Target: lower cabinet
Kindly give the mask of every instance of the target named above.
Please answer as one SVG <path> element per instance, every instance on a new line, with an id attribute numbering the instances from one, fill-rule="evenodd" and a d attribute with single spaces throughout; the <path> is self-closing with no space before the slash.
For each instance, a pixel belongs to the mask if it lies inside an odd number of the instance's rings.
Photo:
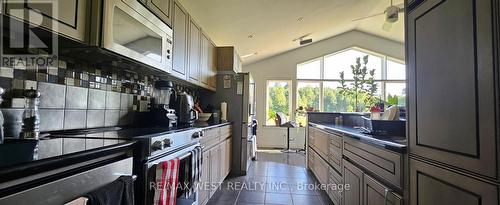
<path id="1" fill-rule="evenodd" d="M 199 189 L 198 191 L 199 199 L 198 198 L 199 204 L 204 204 L 209 201 L 208 200 L 210 196 L 210 191 L 208 190 L 208 186 L 210 182 L 210 151 L 204 151 L 203 153 L 203 157 L 202 170 Z"/>
<path id="2" fill-rule="evenodd" d="M 403 204 L 402 197 L 395 193 L 390 189 L 368 175 L 364 174 L 363 179 L 364 183 L 363 184 L 364 205 L 399 205 Z"/>
<path id="3" fill-rule="evenodd" d="M 221 165 L 220 154 L 220 148 L 218 145 L 210 150 L 209 154 L 210 160 L 209 158 L 210 168 L 210 182 L 212 183 L 216 183 L 220 182 L 220 169 Z M 215 192 L 217 190 L 210 190 L 210 196 L 212 196 Z"/>
<path id="4" fill-rule="evenodd" d="M 383 184 L 364 172 L 356 166 L 344 159 L 343 162 L 343 171 L 344 181 L 345 185 L 349 185 L 349 190 L 346 189 L 343 193 L 343 205 L 399 205 L 403 204 L 402 197 Z"/>
<path id="5" fill-rule="evenodd" d="M 345 160 L 343 160 L 343 172 L 344 184 L 349 186 L 349 190 L 346 189 L 343 193 L 343 197 L 342 204 L 345 205 L 361 205 L 363 201 L 363 171 L 354 165 L 349 162 Z"/>
<path id="6" fill-rule="evenodd" d="M 227 129 L 227 127 L 222 127 L 220 128 L 213 128 L 205 131 L 205 134 L 201 140 L 201 145 L 205 147 L 203 154 L 202 174 L 200 181 L 201 184 L 198 191 L 198 204 L 203 205 L 207 203 L 217 190 L 215 186 L 220 185 L 229 173 L 231 168 L 230 159 L 232 147 L 230 136 L 219 131 L 222 130 Z"/>
<path id="7" fill-rule="evenodd" d="M 456 172 L 445 169 L 414 159 L 410 159 L 410 205 L 444 204 L 477 205 L 495 205 L 499 204 L 499 187 Z"/>

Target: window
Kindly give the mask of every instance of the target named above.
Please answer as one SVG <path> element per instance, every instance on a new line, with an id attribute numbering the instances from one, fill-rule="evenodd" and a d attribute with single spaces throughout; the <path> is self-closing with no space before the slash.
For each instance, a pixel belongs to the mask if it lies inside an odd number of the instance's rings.
<path id="1" fill-rule="evenodd" d="M 267 94 L 266 117 L 266 125 L 276 125 L 275 118 L 276 120 L 276 113 L 280 112 L 284 113 L 289 120 L 292 112 L 291 109 L 291 92 L 292 94 L 291 87 L 291 81 L 275 80 L 268 80 L 267 83 Z"/>
<path id="2" fill-rule="evenodd" d="M 321 77 L 321 63 L 320 59 L 317 59 L 312 61 L 300 64 L 297 67 L 297 76 L 300 76 L 301 79 L 320 79 Z"/>
<path id="3" fill-rule="evenodd" d="M 363 57 L 368 55 L 368 62 L 366 67 L 369 71 L 374 69 L 374 81 L 377 89 L 374 95 L 379 99 L 386 102 L 386 105 L 392 105 L 405 106 L 406 88 L 406 71 L 404 62 L 383 55 L 357 48 L 351 48 L 340 52 L 332 54 L 297 65 L 297 100 L 296 104 L 297 108 L 329 112 L 351 112 L 356 111 L 356 104 L 364 111 L 368 111 L 372 104 L 367 95 L 358 95 L 357 101 L 355 97 L 342 94 L 341 81 L 340 73 L 344 71 L 344 78 L 347 86 L 351 86 L 354 82 L 354 77 L 351 65 L 356 64 L 356 59 L 360 58 L 363 67 Z M 301 123 L 301 116 L 297 115 L 295 120 Z"/>
<path id="4" fill-rule="evenodd" d="M 319 111 L 320 109 L 320 92 L 321 94 L 320 87 L 320 83 L 314 82 L 299 82 L 297 85 L 297 107 L 301 107 L 305 109 L 305 110 L 314 111 Z M 296 112 L 296 120 L 294 120 L 302 126 L 305 126 L 306 122 L 306 117 L 304 113 Z"/>

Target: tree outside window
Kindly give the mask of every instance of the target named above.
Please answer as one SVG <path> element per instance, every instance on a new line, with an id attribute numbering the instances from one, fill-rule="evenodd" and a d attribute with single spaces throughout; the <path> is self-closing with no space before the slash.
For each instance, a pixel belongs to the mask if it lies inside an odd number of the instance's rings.
<path id="1" fill-rule="evenodd" d="M 285 114 L 289 119 L 291 115 L 291 81 L 271 80 L 267 82 L 267 97 L 266 120 L 266 125 L 276 125 L 275 120 L 277 112 L 281 112 Z"/>

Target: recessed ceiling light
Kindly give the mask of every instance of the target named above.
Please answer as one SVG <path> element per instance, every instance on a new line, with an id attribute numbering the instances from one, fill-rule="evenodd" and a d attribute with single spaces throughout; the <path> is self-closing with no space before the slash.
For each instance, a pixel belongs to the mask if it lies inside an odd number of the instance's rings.
<path id="1" fill-rule="evenodd" d="M 256 52 L 254 53 L 253 53 L 241 56 L 241 58 L 246 58 L 259 54 Z"/>

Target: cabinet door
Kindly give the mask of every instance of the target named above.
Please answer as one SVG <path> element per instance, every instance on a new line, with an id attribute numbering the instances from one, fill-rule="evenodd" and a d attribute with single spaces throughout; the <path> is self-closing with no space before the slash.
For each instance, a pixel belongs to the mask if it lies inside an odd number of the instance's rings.
<path id="1" fill-rule="evenodd" d="M 227 149 L 226 148 L 226 143 L 225 141 L 219 144 L 220 153 L 220 164 L 221 162 L 220 171 L 220 182 L 221 182 L 225 179 L 226 175 L 226 168 L 228 165 L 226 161 L 225 161 Z"/>
<path id="2" fill-rule="evenodd" d="M 210 70 L 209 77 L 209 87 L 213 89 L 211 90 L 216 90 L 217 85 L 216 81 L 217 67 L 217 49 L 216 45 L 212 42 L 210 42 L 209 45 L 209 56 L 208 54 L 209 62 L 209 72 Z"/>
<path id="3" fill-rule="evenodd" d="M 427 0 L 408 14 L 407 25 L 408 30 L 407 37 L 408 82 L 409 108 L 409 139 L 410 153 L 493 178 L 498 178 L 496 141 L 495 124 L 495 94 L 493 57 L 492 14 L 491 0 L 472 1 L 466 0 L 445 1 L 441 0 Z"/>
<path id="4" fill-rule="evenodd" d="M 187 71 L 188 42 L 189 20 L 188 14 L 182 7 L 179 3 L 175 2 L 173 12 L 174 16 L 173 21 L 173 43 L 173 62 L 172 75 L 173 75 L 181 79 L 186 79 Z"/>
<path id="5" fill-rule="evenodd" d="M 365 174 L 363 177 L 364 184 L 363 188 L 364 192 L 364 205 L 402 205 L 402 197 L 395 193 L 390 189 L 370 176 Z"/>
<path id="6" fill-rule="evenodd" d="M 232 145 L 233 141 L 230 137 L 227 141 L 226 139 L 226 166 L 227 164 L 226 169 L 226 177 L 231 171 L 231 153 L 233 149 L 232 150 Z"/>
<path id="7" fill-rule="evenodd" d="M 199 26 L 195 23 L 193 19 L 190 19 L 189 26 L 189 60 L 188 58 L 189 64 L 188 68 L 189 72 L 189 75 L 188 80 L 194 83 L 198 83 L 200 79 L 200 59 L 201 55 L 200 48 L 200 30 Z"/>
<path id="8" fill-rule="evenodd" d="M 447 170 L 418 161 L 419 160 L 410 159 L 410 205 L 444 204 L 477 205 L 499 204 L 498 193 L 498 186 L 490 184 Z"/>
<path id="9" fill-rule="evenodd" d="M 361 170 L 349 162 L 345 160 L 343 160 L 343 170 L 344 184 L 349 184 L 350 186 L 350 190 L 344 190 L 343 195 L 343 205 L 358 205 L 362 204 L 363 200 L 363 174 L 362 170 Z"/>
<path id="10" fill-rule="evenodd" d="M 217 146 L 210 150 L 210 182 L 212 183 L 216 183 L 220 182 L 220 168 L 221 164 L 220 159 L 220 148 Z M 216 189 L 210 191 L 210 196 L 211 196 L 215 193 Z"/>
<path id="11" fill-rule="evenodd" d="M 27 21 L 33 20 L 29 23 L 40 26 L 67 37 L 82 42 L 86 42 L 87 8 L 89 4 L 89 0 L 52 0 L 53 4 L 48 4 L 47 1 L 37 0 L 15 1 L 17 0 L 6 0 L 5 11 L 8 15 Z M 24 10 L 24 12 L 10 12 L 19 10 L 20 9 Z M 57 8 L 57 12 L 53 12 L 53 7 Z M 29 15 L 24 15 L 25 12 L 29 12 Z M 29 20 L 24 16 L 30 16 Z M 40 22 L 38 17 L 42 18 Z"/>
<path id="12" fill-rule="evenodd" d="M 172 22 L 172 10 L 174 2 L 173 0 L 147 0 L 146 5 L 152 12 L 168 25 L 170 26 Z"/>
<path id="13" fill-rule="evenodd" d="M 198 191 L 200 204 L 204 204 L 208 201 L 210 194 L 209 188 L 208 186 L 210 182 L 210 153 L 209 151 L 205 151 L 204 153 L 203 151 L 203 157 L 202 170 L 200 182 L 202 184 L 198 187 L 200 188 Z"/>
<path id="14" fill-rule="evenodd" d="M 209 52 L 209 42 L 208 37 L 204 34 L 202 32 L 201 37 L 201 46 L 200 69 L 201 78 L 200 81 L 201 82 L 203 86 L 208 86 L 209 84 L 210 66 L 209 68 L 209 56 L 208 58 Z"/>

